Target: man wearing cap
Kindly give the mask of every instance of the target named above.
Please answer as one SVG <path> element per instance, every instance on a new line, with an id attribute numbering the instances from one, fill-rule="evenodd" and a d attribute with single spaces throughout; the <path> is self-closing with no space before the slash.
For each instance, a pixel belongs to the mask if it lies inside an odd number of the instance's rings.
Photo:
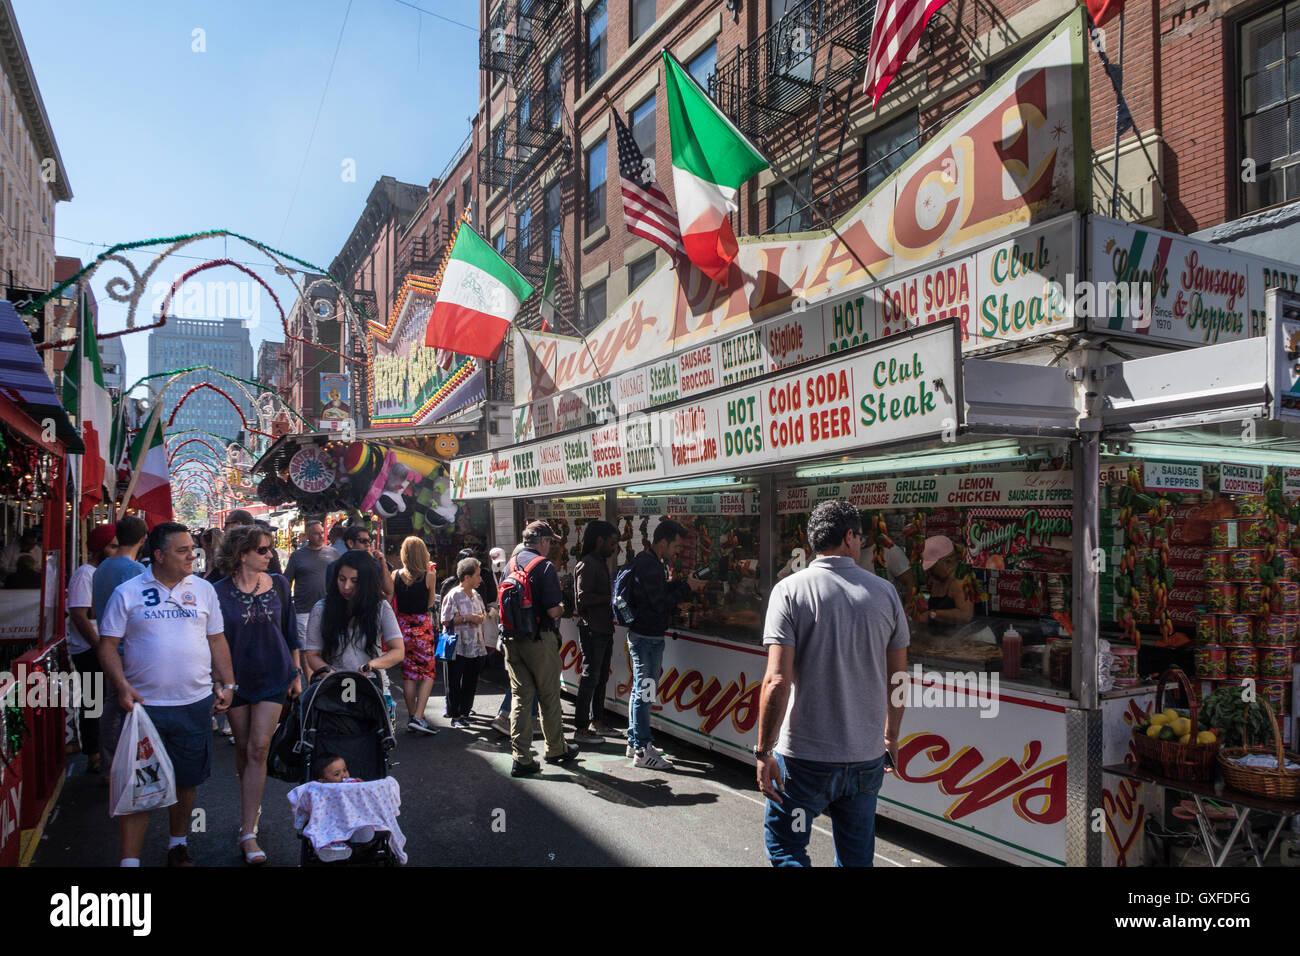
<path id="1" fill-rule="evenodd" d="M 523 569 L 537 561 L 528 573 L 532 600 L 532 609 L 537 618 L 538 638 L 508 638 L 503 641 L 506 664 L 512 691 L 510 719 L 513 758 L 512 777 L 521 777 L 536 773 L 541 769 L 532 752 L 533 702 L 539 700 L 547 763 L 564 764 L 573 760 L 579 752 L 578 746 L 564 741 L 560 695 L 560 637 L 557 623 L 563 612 L 562 594 L 555 566 L 546 558 L 555 535 L 549 524 L 543 521 L 533 521 L 524 529 L 522 549 L 511 560 L 506 573 L 517 567 Z"/>
<path id="2" fill-rule="evenodd" d="M 818 504 L 808 520 L 807 537 L 817 556 L 807 567 L 778 582 L 771 593 L 763 634 L 769 657 L 760 697 L 758 743 L 754 749 L 759 789 L 768 799 L 764 825 L 767 855 L 772 866 L 810 866 L 807 849 L 815 817 L 830 814 L 837 866 L 872 866 L 874 854 L 876 800 L 884 775 L 896 762 L 903 705 L 889 691 L 905 678 L 910 631 L 902 604 L 892 585 L 857 565 L 862 546 L 861 517 L 856 507 L 844 500 L 828 500 Z"/>
<path id="3" fill-rule="evenodd" d="M 97 653 L 99 635 L 93 615 L 93 577 L 95 569 L 117 552 L 115 525 L 103 524 L 94 528 L 87 537 L 88 562 L 79 566 L 70 577 L 67 592 L 68 624 L 67 641 L 72 662 L 81 679 L 83 690 L 80 703 L 80 746 L 87 759 L 87 772 L 100 773 L 103 761 L 99 752 L 99 709 L 93 717 L 88 713 L 91 700 L 102 702 L 102 693 L 89 694 L 84 689 L 89 681 L 102 680 Z"/>

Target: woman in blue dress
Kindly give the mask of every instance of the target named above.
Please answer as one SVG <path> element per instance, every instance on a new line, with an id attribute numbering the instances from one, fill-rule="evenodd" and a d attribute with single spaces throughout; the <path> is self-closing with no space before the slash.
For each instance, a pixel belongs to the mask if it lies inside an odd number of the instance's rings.
<path id="1" fill-rule="evenodd" d="M 273 551 L 272 537 L 259 527 L 250 525 L 235 527 L 224 537 L 218 559 L 225 577 L 215 585 L 225 623 L 225 635 L 231 651 L 236 687 L 228 718 L 235 738 L 237 767 L 241 783 L 241 823 L 239 846 L 247 864 L 260 865 L 268 859 L 257 843 L 257 824 L 266 777 L 269 745 L 287 698 L 301 693 L 296 618 L 286 578 L 266 573 Z"/>

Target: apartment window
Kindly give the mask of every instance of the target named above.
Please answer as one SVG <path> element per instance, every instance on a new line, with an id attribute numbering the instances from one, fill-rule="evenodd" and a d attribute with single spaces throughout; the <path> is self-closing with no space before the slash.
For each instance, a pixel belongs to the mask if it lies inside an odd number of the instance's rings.
<path id="1" fill-rule="evenodd" d="M 587 12 L 587 82 L 592 84 L 605 73 L 607 48 L 607 11 L 606 0 L 601 0 Z"/>
<path id="2" fill-rule="evenodd" d="M 472 200 L 472 180 L 468 178 L 462 183 L 462 205 L 468 207 Z"/>
<path id="3" fill-rule="evenodd" d="M 527 258 L 527 253 L 531 243 L 531 231 L 532 209 L 525 208 L 517 215 L 517 241 L 519 252 L 518 258 L 522 261 Z"/>
<path id="4" fill-rule="evenodd" d="M 630 42 L 634 42 L 652 26 L 655 20 L 655 10 L 656 0 L 631 0 L 630 21 Z"/>
<path id="5" fill-rule="evenodd" d="M 1300 2 L 1292 2 L 1241 26 L 1239 60 L 1241 72 L 1240 98 L 1243 183 L 1243 212 L 1249 212 L 1300 197 Z M 1248 181 L 1252 168 L 1254 181 Z"/>
<path id="6" fill-rule="evenodd" d="M 633 291 L 646 281 L 655 270 L 656 262 L 656 254 L 652 252 L 632 263 L 629 268 L 629 292 Z"/>
<path id="7" fill-rule="evenodd" d="M 491 133 L 491 154 L 494 159 L 499 159 L 503 157 L 505 153 L 505 124 L 503 123 L 495 128 Z M 452 200 L 454 203 L 454 196 Z"/>
<path id="8" fill-rule="evenodd" d="M 653 160 L 655 156 L 655 117 L 656 97 L 652 96 L 639 106 L 633 109 L 631 114 L 633 138 L 646 159 Z"/>
<path id="9" fill-rule="evenodd" d="M 454 229 L 456 224 L 455 201 L 454 196 L 447 201 L 446 210 L 447 221 L 449 229 Z"/>
<path id="10" fill-rule="evenodd" d="M 703 89 L 711 93 L 710 84 L 716 71 L 717 63 L 717 47 L 716 42 L 695 56 L 687 65 L 688 72 Z"/>
<path id="11" fill-rule="evenodd" d="M 865 172 L 863 187 L 865 195 L 878 186 L 918 148 L 918 112 L 912 111 L 868 132 L 864 138 L 862 153 L 862 162 Z"/>
<path id="12" fill-rule="evenodd" d="M 587 201 L 586 206 L 586 232 L 590 234 L 602 226 L 605 220 L 605 192 L 607 159 L 606 142 L 602 140 L 586 152 Z"/>
<path id="13" fill-rule="evenodd" d="M 589 332 L 604 320 L 606 309 L 606 283 L 602 281 L 583 292 L 583 333 Z"/>
<path id="14" fill-rule="evenodd" d="M 526 89 L 521 89 L 518 93 L 518 124 L 521 129 L 527 127 L 531 113 L 531 98 L 530 91 Z"/>
<path id="15" fill-rule="evenodd" d="M 563 85 L 562 52 L 558 50 L 546 65 L 546 81 L 545 85 L 547 118 L 552 128 L 558 128 L 561 124 L 563 97 Z"/>
<path id="16" fill-rule="evenodd" d="M 769 196 L 769 209 L 770 229 L 775 232 L 793 233 L 811 229 L 813 224 L 813 212 L 796 197 L 790 185 L 783 181 L 772 187 Z M 804 174 L 797 178 L 799 192 L 807 198 L 810 185 L 808 176 Z"/>
<path id="17" fill-rule="evenodd" d="M 498 254 L 503 254 L 505 250 L 505 232 L 503 228 L 497 232 L 492 238 L 492 245 Z"/>
<path id="18" fill-rule="evenodd" d="M 544 199 L 544 223 L 550 246 L 550 257 L 557 260 L 561 259 L 562 214 L 562 182 L 558 180 L 547 189 Z"/>

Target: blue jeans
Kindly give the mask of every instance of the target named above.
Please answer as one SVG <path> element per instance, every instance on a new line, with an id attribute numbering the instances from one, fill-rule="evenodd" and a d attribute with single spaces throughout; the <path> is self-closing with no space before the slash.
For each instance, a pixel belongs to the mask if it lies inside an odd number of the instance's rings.
<path id="1" fill-rule="evenodd" d="M 650 720 L 653 705 L 657 692 L 657 683 L 660 676 L 665 645 L 664 637 L 647 637 L 629 631 L 627 640 L 632 664 L 632 683 L 630 695 L 628 739 L 634 749 L 640 749 L 652 743 Z"/>
<path id="2" fill-rule="evenodd" d="M 502 716 L 509 717 L 512 700 L 512 690 L 507 680 L 505 695 L 497 716 Z M 540 710 L 537 698 L 535 696 L 533 708 L 533 715 L 536 720 L 540 720 Z"/>
<path id="3" fill-rule="evenodd" d="M 776 754 L 783 780 L 781 806 L 768 799 L 764 823 L 766 848 L 771 866 L 811 866 L 807 851 L 814 820 L 824 812 L 830 814 L 837 866 L 873 866 L 876 804 L 884 773 L 884 756 L 861 764 L 831 764 L 800 760 Z"/>

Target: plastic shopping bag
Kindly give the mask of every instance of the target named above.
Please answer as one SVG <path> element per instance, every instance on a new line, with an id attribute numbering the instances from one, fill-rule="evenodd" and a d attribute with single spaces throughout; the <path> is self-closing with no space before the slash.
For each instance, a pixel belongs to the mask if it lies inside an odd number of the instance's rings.
<path id="1" fill-rule="evenodd" d="M 137 813 L 170 806 L 177 802 L 174 771 L 164 746 L 143 705 L 137 702 L 125 716 L 119 741 L 111 766 L 110 813 L 115 816 Z"/>

